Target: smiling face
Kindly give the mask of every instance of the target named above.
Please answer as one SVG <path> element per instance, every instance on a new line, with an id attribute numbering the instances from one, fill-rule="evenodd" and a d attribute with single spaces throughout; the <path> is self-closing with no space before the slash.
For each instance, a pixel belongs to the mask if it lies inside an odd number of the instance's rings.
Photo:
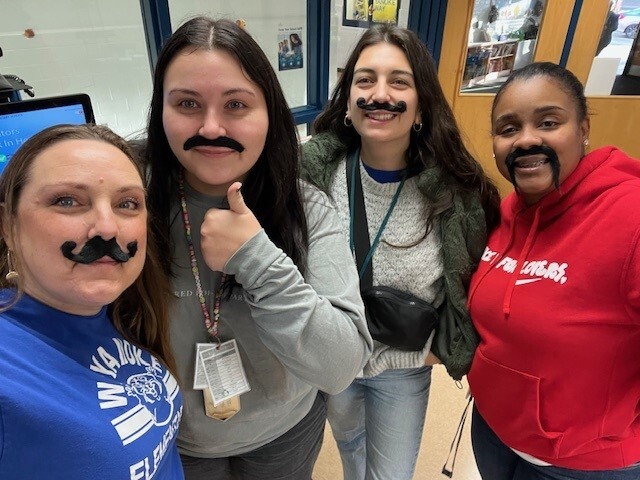
<path id="1" fill-rule="evenodd" d="M 388 43 L 379 43 L 363 49 L 355 65 L 348 103 L 347 112 L 364 145 L 374 146 L 379 143 L 390 142 L 401 142 L 406 150 L 409 145 L 412 125 L 421 123 L 416 87 L 412 69 L 404 52 L 396 46 Z M 392 113 L 385 110 L 365 110 L 358 107 L 356 101 L 363 97 L 367 105 L 375 101 L 395 105 L 400 101 L 404 101 L 407 107 L 404 113 Z"/>
<path id="2" fill-rule="evenodd" d="M 9 246 L 20 259 L 21 275 L 26 293 L 50 306 L 65 312 L 82 315 L 94 315 L 102 307 L 114 301 L 139 275 L 144 264 L 146 251 L 147 215 L 144 190 L 141 177 L 130 159 L 116 147 L 98 140 L 63 140 L 45 149 L 33 160 L 11 224 L 11 233 L 6 235 Z M 135 241 L 138 246 L 138 253 L 123 264 L 105 256 L 90 264 L 77 263 L 64 257 L 60 246 L 71 240 L 78 245 L 77 251 L 96 235 L 106 240 L 115 238 L 121 249 L 127 251 L 126 245 Z"/>
<path id="3" fill-rule="evenodd" d="M 557 177 L 559 185 L 573 172 L 584 154 L 585 141 L 589 134 L 589 119 L 580 119 L 576 102 L 557 80 L 540 75 L 522 80 L 517 80 L 506 86 L 498 100 L 492 113 L 493 148 L 498 169 L 505 178 L 515 182 L 527 205 L 532 205 L 555 188 L 554 177 L 550 155 L 535 152 L 537 147 L 551 148 L 557 155 L 559 171 Z M 508 165 L 509 155 L 516 152 L 516 157 L 513 161 L 513 179 L 510 175 Z M 532 154 L 526 154 L 531 148 Z"/>
<path id="4" fill-rule="evenodd" d="M 199 192 L 211 195 L 225 195 L 229 186 L 236 181 L 242 181 L 258 160 L 263 151 L 269 126 L 267 105 L 261 88 L 247 77 L 236 58 L 223 50 L 204 50 L 189 48 L 176 55 L 167 68 L 163 89 L 163 126 L 171 149 L 185 170 L 186 181 Z M 225 146 L 198 146 L 185 150 L 185 141 L 197 135 L 212 140 L 222 137 L 227 137 L 237 142 L 243 147 L 242 151 Z"/>

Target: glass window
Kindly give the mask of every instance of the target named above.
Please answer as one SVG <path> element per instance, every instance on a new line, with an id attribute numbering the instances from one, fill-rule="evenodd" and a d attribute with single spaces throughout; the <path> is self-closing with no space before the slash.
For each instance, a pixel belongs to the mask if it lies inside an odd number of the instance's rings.
<path id="1" fill-rule="evenodd" d="M 205 15 L 215 18 L 226 18 L 236 21 L 249 32 L 265 52 L 278 76 L 290 108 L 306 105 L 307 101 L 307 5 L 307 1 L 273 0 L 224 2 L 217 2 L 209 0 L 169 0 L 169 8 L 173 31 L 192 16 Z"/>
<path id="2" fill-rule="evenodd" d="M 522 67 L 532 62 L 545 5 L 545 0 L 476 0 L 468 33 L 468 43 L 464 74 L 461 86 L 461 92 L 486 93 L 496 91 L 512 71 Z"/>
<path id="3" fill-rule="evenodd" d="M 592 95 L 604 95 L 615 94 L 640 95 L 640 46 L 637 38 L 638 26 L 640 22 L 640 0 L 618 0 L 610 3 L 610 9 L 605 18 L 596 52 L 585 88 L 585 93 Z"/>
<path id="4" fill-rule="evenodd" d="M 22 0 L 18 2 L 5 2 L 0 19 L 0 46 L 5 54 L 0 60 L 0 73 L 15 75 L 32 87 L 37 98 L 76 93 L 87 93 L 91 98 L 97 123 L 105 124 L 121 135 L 127 136 L 144 128 L 151 95 L 151 74 L 140 8 L 139 0 L 111 0 L 107 2 L 99 0 L 59 0 L 51 3 L 39 0 Z"/>

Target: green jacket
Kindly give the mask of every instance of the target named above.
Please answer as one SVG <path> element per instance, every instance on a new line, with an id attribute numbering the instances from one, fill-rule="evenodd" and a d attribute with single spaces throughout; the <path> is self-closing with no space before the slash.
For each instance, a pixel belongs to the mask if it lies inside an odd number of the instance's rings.
<path id="1" fill-rule="evenodd" d="M 472 324 L 466 305 L 468 288 L 471 276 L 477 266 L 486 244 L 487 235 L 485 217 L 478 192 L 464 190 L 461 186 L 437 165 L 425 169 L 418 175 L 418 186 L 421 192 L 431 203 L 449 192 L 454 196 L 452 206 L 446 210 L 436 214 L 443 246 L 443 260 L 445 300 L 439 310 L 440 318 L 432 348 L 433 353 L 442 361 L 451 377 L 459 381 L 469 370 L 478 341 L 478 336 Z M 338 165 L 346 153 L 346 147 L 333 133 L 324 133 L 314 136 L 302 146 L 302 157 L 301 170 L 303 178 L 328 192 Z"/>

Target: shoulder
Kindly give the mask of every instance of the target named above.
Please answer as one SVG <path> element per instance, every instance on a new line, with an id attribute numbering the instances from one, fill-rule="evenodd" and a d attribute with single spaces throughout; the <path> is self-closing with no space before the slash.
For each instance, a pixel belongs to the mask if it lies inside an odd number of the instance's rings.
<path id="1" fill-rule="evenodd" d="M 311 182 L 323 190 L 328 191 L 331 178 L 337 167 L 341 158 L 343 157 L 347 150 L 346 145 L 340 141 L 336 135 L 330 132 L 326 132 L 321 134 L 315 135 L 301 146 L 301 177 Z"/>
<path id="2" fill-rule="evenodd" d="M 326 210 L 335 210 L 335 206 L 333 202 L 326 193 L 308 181 L 300 179 L 299 182 L 302 201 L 304 209 L 308 217 L 312 214 Z"/>

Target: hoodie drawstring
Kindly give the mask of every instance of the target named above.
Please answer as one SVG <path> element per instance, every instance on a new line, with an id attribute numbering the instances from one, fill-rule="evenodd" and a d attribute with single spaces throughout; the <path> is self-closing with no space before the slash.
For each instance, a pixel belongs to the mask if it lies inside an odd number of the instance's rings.
<path id="1" fill-rule="evenodd" d="M 455 435 L 451 445 L 449 453 L 441 472 L 443 474 L 452 479 L 456 459 L 462 437 L 463 430 L 467 419 L 469 408 L 473 399 L 469 390 L 467 394 L 468 401 L 464 409 Z M 451 457 L 453 452 L 453 456 L 450 469 L 446 467 Z"/>
<path id="2" fill-rule="evenodd" d="M 512 296 L 517 282 L 518 276 L 530 251 L 532 248 L 538 233 L 537 231 L 540 220 L 542 207 L 535 210 L 534 218 L 530 228 L 524 245 L 519 256 L 514 270 L 511 274 L 512 281 L 507 288 L 503 301 L 503 312 L 506 318 L 509 316 Z"/>

